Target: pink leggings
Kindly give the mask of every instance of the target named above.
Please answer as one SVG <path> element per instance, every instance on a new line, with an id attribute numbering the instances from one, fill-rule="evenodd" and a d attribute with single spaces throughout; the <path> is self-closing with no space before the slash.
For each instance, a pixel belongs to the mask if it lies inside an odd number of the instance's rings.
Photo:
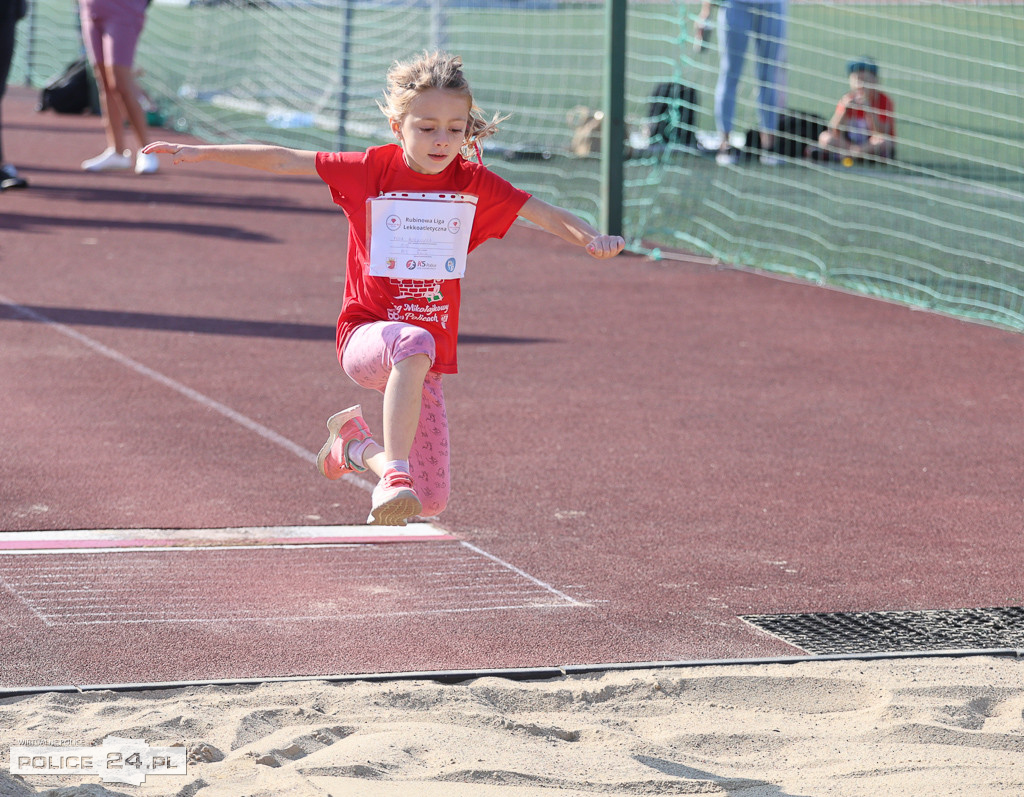
<path id="1" fill-rule="evenodd" d="M 450 453 L 448 425 L 440 373 L 429 371 L 424 382 L 420 418 L 409 460 L 415 490 L 423 505 L 422 517 L 438 515 L 446 506 L 450 492 Z M 380 321 L 359 326 L 352 334 L 340 359 L 343 371 L 359 385 L 383 393 L 394 364 L 410 356 L 426 354 L 433 364 L 435 357 L 435 343 L 430 333 L 419 327 L 405 323 Z"/>

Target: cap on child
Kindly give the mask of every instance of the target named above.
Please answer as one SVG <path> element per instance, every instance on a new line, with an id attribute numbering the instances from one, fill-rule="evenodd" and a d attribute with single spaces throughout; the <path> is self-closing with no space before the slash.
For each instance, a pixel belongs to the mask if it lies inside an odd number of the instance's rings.
<path id="1" fill-rule="evenodd" d="M 862 72 L 867 72 L 873 75 L 877 76 L 878 72 L 878 67 L 874 60 L 866 56 L 860 57 L 847 63 L 847 73 Z"/>

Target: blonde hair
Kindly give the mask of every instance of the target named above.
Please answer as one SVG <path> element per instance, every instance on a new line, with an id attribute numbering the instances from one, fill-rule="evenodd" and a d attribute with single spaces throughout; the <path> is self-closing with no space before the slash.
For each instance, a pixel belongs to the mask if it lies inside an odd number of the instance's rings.
<path id="1" fill-rule="evenodd" d="M 467 97 L 469 112 L 464 152 L 481 140 L 497 132 L 499 123 L 509 117 L 496 115 L 489 121 L 485 119 L 482 111 L 474 102 L 471 88 L 462 71 L 463 63 L 461 57 L 440 51 L 425 52 L 415 60 L 407 62 L 394 61 L 387 74 L 387 83 L 383 100 L 378 102 L 380 109 L 392 122 L 401 123 L 414 99 L 428 89 L 438 89 Z"/>

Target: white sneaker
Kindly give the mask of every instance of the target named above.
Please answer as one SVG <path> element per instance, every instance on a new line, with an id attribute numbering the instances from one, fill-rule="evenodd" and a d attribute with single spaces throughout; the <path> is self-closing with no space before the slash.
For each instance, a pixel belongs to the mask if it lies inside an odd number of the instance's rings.
<path id="1" fill-rule="evenodd" d="M 760 164 L 767 166 L 779 166 L 782 162 L 782 158 L 777 155 L 770 153 L 762 153 L 760 156 Z"/>
<path id="2" fill-rule="evenodd" d="M 372 509 L 367 521 L 367 525 L 405 526 L 408 518 L 418 515 L 422 510 L 422 505 L 413 487 L 413 482 L 410 475 L 391 468 L 386 472 L 372 493 Z"/>
<path id="3" fill-rule="evenodd" d="M 130 169 L 132 166 L 132 160 L 127 150 L 123 153 L 118 153 L 113 147 L 109 147 L 97 156 L 82 162 L 81 166 L 83 170 L 95 172 L 111 170 L 117 170 Z"/>
<path id="4" fill-rule="evenodd" d="M 715 159 L 717 164 L 720 166 L 736 165 L 738 161 L 738 156 L 733 150 L 724 150 L 718 152 Z"/>
<path id="5" fill-rule="evenodd" d="M 159 168 L 159 160 L 156 154 L 139 152 L 137 155 L 135 165 L 135 174 L 152 174 L 157 172 Z"/>

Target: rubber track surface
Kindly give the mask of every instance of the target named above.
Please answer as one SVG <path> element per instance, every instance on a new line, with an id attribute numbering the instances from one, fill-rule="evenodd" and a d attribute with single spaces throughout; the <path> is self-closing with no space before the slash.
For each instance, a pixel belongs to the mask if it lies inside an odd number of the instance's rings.
<path id="1" fill-rule="evenodd" d="M 382 546 L 0 556 L 0 687 L 143 682 L 787 656 L 801 652 L 742 622 L 739 615 L 797 612 L 946 609 L 1019 604 L 1024 432 L 1024 336 L 842 293 L 695 262 L 653 262 L 631 255 L 603 264 L 541 232 L 519 226 L 478 251 L 466 280 L 460 374 L 446 381 L 454 449 L 455 497 L 438 524 L 458 539 Z M 31 182 L 29 190 L 0 193 L 0 531 L 362 524 L 370 499 L 363 484 L 322 480 L 312 465 L 332 412 L 361 401 L 372 429 L 380 426 L 379 401 L 349 382 L 334 359 L 333 328 L 341 297 L 346 224 L 318 180 L 276 177 L 214 165 L 170 167 L 153 176 L 81 173 L 78 164 L 104 146 L 97 119 L 34 113 L 35 91 L 11 88 L 4 104 L 4 151 Z"/>

